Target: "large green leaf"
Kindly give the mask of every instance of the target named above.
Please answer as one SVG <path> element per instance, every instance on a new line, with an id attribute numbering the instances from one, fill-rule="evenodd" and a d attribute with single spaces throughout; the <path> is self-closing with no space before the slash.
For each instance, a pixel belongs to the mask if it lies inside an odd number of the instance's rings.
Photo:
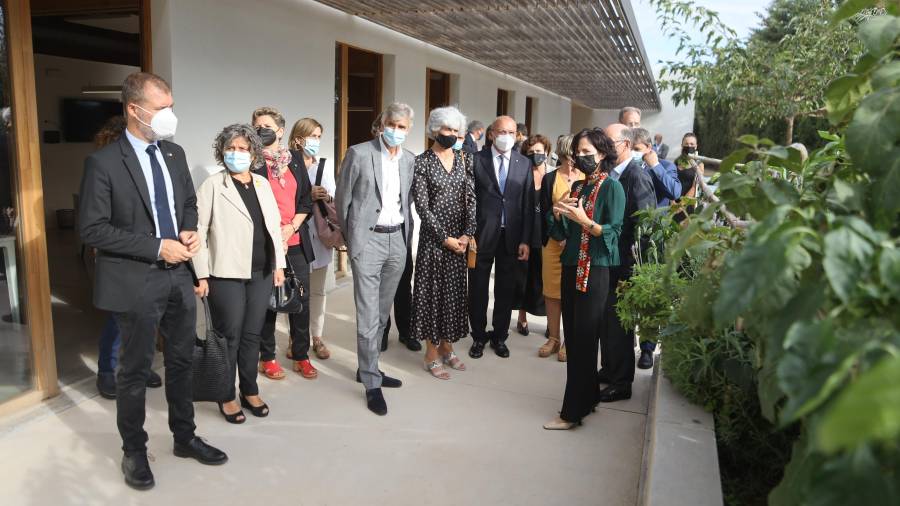
<path id="1" fill-rule="evenodd" d="M 900 60 L 896 60 L 885 64 L 877 69 L 872 75 L 871 82 L 873 88 L 878 89 L 900 85 Z"/>
<path id="2" fill-rule="evenodd" d="M 881 57 L 891 50 L 900 32 L 900 19 L 889 15 L 873 16 L 860 26 L 859 33 L 860 38 L 866 46 L 871 54 L 876 57 Z"/>
<path id="3" fill-rule="evenodd" d="M 835 125 L 839 124 L 846 120 L 856 108 L 859 102 L 871 89 L 868 78 L 864 75 L 848 74 L 831 82 L 826 92 L 825 101 L 829 121 Z"/>
<path id="4" fill-rule="evenodd" d="M 889 291 L 896 301 L 900 300 L 900 249 L 894 248 L 886 248 L 880 253 L 879 266 L 879 273 L 881 281 Z"/>
<path id="5" fill-rule="evenodd" d="M 848 151 L 855 162 L 872 174 L 879 175 L 885 171 L 888 160 L 885 159 L 885 155 L 892 152 L 900 139 L 900 89 L 894 88 L 887 88 L 875 92 L 862 100 L 847 130 L 847 139 L 846 144 Z"/>
<path id="6" fill-rule="evenodd" d="M 831 453 L 844 449 L 850 449 L 870 440 L 890 441 L 900 437 L 900 355 L 884 359 L 874 367 L 864 373 L 853 383 L 843 391 L 829 408 L 816 434 L 816 444 L 823 451 Z"/>
<path id="7" fill-rule="evenodd" d="M 874 250 L 873 245 L 851 228 L 845 226 L 829 232 L 824 238 L 825 252 L 823 266 L 828 279 L 834 291 L 843 302 L 848 302 L 857 283 L 864 277 Z"/>

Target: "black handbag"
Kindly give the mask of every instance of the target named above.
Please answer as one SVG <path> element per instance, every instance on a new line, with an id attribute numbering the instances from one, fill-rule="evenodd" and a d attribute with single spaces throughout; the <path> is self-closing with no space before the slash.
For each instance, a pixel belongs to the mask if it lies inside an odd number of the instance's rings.
<path id="1" fill-rule="evenodd" d="M 193 353 L 193 398 L 195 402 L 203 401 L 220 402 L 225 401 L 230 392 L 230 385 L 226 383 L 228 364 L 228 347 L 226 338 L 214 329 L 207 298 L 203 296 L 202 301 L 204 307 L 206 320 L 206 329 L 205 338 L 196 337 Z"/>
<path id="2" fill-rule="evenodd" d="M 274 286 L 269 301 L 269 310 L 278 313 L 299 313 L 303 310 L 302 298 L 304 291 L 302 284 L 296 277 L 289 261 L 285 270 L 285 278 L 284 283 L 280 286 Z"/>

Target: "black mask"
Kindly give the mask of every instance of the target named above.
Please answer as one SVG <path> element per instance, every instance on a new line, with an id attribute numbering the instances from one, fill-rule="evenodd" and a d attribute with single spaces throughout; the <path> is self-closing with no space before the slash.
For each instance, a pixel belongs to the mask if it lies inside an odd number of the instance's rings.
<path id="1" fill-rule="evenodd" d="M 435 137 L 435 141 L 440 145 L 446 149 L 453 147 L 457 141 L 457 137 L 454 135 L 449 135 L 439 134 Z"/>
<path id="2" fill-rule="evenodd" d="M 599 164 L 595 159 L 595 155 L 591 154 L 589 155 L 579 155 L 575 157 L 575 164 L 577 168 L 587 176 L 591 175 L 597 168 Z"/>
<path id="3" fill-rule="evenodd" d="M 692 154 L 696 153 L 697 149 L 696 147 L 690 146 L 683 146 L 682 149 L 685 153 Z"/>
<path id="4" fill-rule="evenodd" d="M 277 136 L 274 130 L 266 127 L 257 128 L 257 133 L 264 147 L 270 146 L 277 140 Z"/>
<path id="5" fill-rule="evenodd" d="M 537 167 L 544 163 L 547 159 L 547 155 L 544 153 L 534 153 L 527 156 L 532 162 L 533 166 Z"/>

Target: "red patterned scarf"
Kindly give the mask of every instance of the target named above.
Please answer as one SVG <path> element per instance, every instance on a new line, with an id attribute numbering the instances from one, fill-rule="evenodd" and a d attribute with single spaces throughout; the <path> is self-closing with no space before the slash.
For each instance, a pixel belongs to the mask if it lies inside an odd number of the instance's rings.
<path id="1" fill-rule="evenodd" d="M 576 289 L 582 292 L 586 292 L 590 269 L 589 243 L 591 236 L 589 229 L 582 227 L 580 244 L 576 274 Z M 588 218 L 593 220 L 594 211 L 598 194 L 603 182 L 607 177 L 608 173 L 596 170 L 592 175 L 588 177 L 585 184 L 580 186 L 577 191 L 573 192 L 573 197 L 577 198 L 581 198 L 581 192 L 588 184 L 592 184 L 593 187 L 584 205 L 585 212 Z"/>
<path id="2" fill-rule="evenodd" d="M 269 169 L 274 171 L 280 185 L 284 188 L 285 184 L 284 174 L 292 160 L 291 150 L 281 147 L 273 149 L 264 148 L 263 153 L 265 161 Z"/>

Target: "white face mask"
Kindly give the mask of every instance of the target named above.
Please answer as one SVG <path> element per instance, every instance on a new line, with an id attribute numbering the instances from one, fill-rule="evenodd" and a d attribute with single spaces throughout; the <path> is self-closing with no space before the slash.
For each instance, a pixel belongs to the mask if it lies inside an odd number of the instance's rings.
<path id="1" fill-rule="evenodd" d="M 505 134 L 496 137 L 493 143 L 496 147 L 498 151 L 504 153 L 508 151 L 512 148 L 515 143 L 515 137 L 511 134 Z"/>
<path id="2" fill-rule="evenodd" d="M 154 114 L 149 124 L 145 123 L 139 118 L 137 118 L 140 123 L 150 128 L 154 136 L 154 141 L 157 140 L 169 138 L 175 135 L 178 121 L 174 113 L 170 107 L 167 107 Z M 136 104 L 134 105 L 147 113 L 151 112 Z"/>

